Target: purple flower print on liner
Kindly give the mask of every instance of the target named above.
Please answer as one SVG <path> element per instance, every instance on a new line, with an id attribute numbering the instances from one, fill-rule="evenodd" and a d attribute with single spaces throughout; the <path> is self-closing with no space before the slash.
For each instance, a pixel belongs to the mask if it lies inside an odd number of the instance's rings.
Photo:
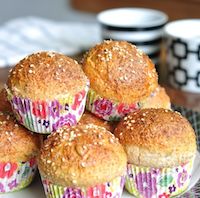
<path id="1" fill-rule="evenodd" d="M 123 190 L 125 182 L 125 177 L 123 176 L 122 175 L 120 183 L 120 186 Z"/>
<path id="2" fill-rule="evenodd" d="M 170 194 L 176 191 L 176 189 L 175 185 L 173 185 L 169 187 L 169 190 Z"/>
<path id="3" fill-rule="evenodd" d="M 1 182 L 0 184 L 0 191 L 1 193 L 5 192 L 4 186 Z"/>
<path id="4" fill-rule="evenodd" d="M 106 99 L 97 99 L 94 103 L 95 109 L 95 113 L 101 117 L 108 115 L 110 115 L 112 111 L 113 107 L 113 106 L 112 102 Z"/>
<path id="5" fill-rule="evenodd" d="M 43 121 L 43 127 L 44 125 L 47 129 L 49 126 L 50 122 L 47 120 L 48 121 L 44 120 Z M 41 122 L 40 121 L 40 123 L 41 123 Z"/>
<path id="6" fill-rule="evenodd" d="M 66 188 L 66 189 L 62 198 L 82 198 L 81 191 L 80 189 Z"/>
<path id="7" fill-rule="evenodd" d="M 51 106 L 49 108 L 49 112 L 52 118 L 53 116 L 54 120 L 55 118 L 60 116 L 60 111 L 62 110 L 62 106 L 60 105 L 59 101 L 56 100 L 51 102 Z"/>
<path id="8" fill-rule="evenodd" d="M 140 193 L 141 194 L 146 198 L 150 198 L 151 197 L 157 193 L 156 180 L 156 178 L 151 176 L 153 175 L 149 172 L 150 173 L 140 173 L 136 175 L 135 180 L 136 178 L 136 183 L 137 189 Z"/>
<path id="9" fill-rule="evenodd" d="M 28 99 L 24 99 L 22 103 L 22 100 L 18 97 L 14 96 L 12 100 L 12 101 L 14 105 L 13 104 L 14 109 L 19 111 L 20 113 L 25 114 L 30 111 L 30 101 Z"/>
<path id="10" fill-rule="evenodd" d="M 66 110 L 64 111 L 69 111 L 69 106 L 66 102 L 64 109 Z"/>
<path id="11" fill-rule="evenodd" d="M 16 179 L 14 180 L 8 184 L 8 185 L 10 189 L 11 190 L 16 187 L 17 187 L 18 184 L 17 183 Z"/>
<path id="12" fill-rule="evenodd" d="M 178 187 L 182 187 L 185 183 L 187 180 L 189 175 L 188 174 L 186 170 L 183 170 L 183 172 L 180 172 L 178 175 L 177 181 Z"/>
<path id="13" fill-rule="evenodd" d="M 76 125 L 77 121 L 76 120 L 76 116 L 70 113 L 69 114 L 65 116 L 61 116 L 59 120 L 54 124 L 53 124 L 52 128 L 53 126 L 53 131 L 56 131 L 58 128 L 66 125 L 67 126 L 71 126 Z"/>

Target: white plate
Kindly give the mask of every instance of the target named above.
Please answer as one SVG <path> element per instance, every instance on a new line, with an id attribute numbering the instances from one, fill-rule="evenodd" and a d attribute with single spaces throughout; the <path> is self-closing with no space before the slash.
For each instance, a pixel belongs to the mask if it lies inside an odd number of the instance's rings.
<path id="1" fill-rule="evenodd" d="M 27 188 L 23 190 L 17 192 L 5 194 L 0 194 L 0 198 L 46 198 L 45 196 L 41 182 L 39 178 L 39 175 L 37 175 L 37 176 L 32 184 Z M 191 181 L 189 186 L 187 190 L 188 191 L 197 183 L 200 177 L 200 154 L 198 151 L 197 153 L 194 164 Z M 127 198 L 134 197 L 129 194 L 129 193 L 124 190 L 122 198 Z"/>

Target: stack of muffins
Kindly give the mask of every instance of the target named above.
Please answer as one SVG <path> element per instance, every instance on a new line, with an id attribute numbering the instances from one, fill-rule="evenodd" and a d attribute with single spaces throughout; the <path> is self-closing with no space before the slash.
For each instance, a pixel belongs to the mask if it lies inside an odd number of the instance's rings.
<path id="1" fill-rule="evenodd" d="M 28 185 L 33 174 L 36 168 L 35 156 L 37 155 L 37 162 L 45 192 L 47 198 L 67 198 L 82 197 L 86 198 L 97 197 L 121 197 L 123 192 L 124 184 L 129 193 L 137 197 L 152 198 L 170 197 L 181 193 L 188 187 L 191 176 L 192 166 L 196 152 L 196 141 L 194 132 L 188 121 L 180 115 L 170 110 L 170 101 L 164 89 L 158 83 L 158 77 L 153 63 L 147 56 L 133 45 L 124 41 L 105 41 L 89 50 L 83 59 L 82 66 L 74 60 L 61 54 L 53 52 L 41 52 L 30 55 L 19 62 L 10 72 L 6 87 L 0 95 L 6 96 L 12 107 L 12 111 L 6 99 L 4 103 L 5 108 L 0 109 L 5 112 L 9 112 L 9 120 L 0 125 L 0 145 L 3 164 L 0 168 L 0 192 L 8 192 L 15 183 L 20 183 L 18 189 Z M 44 142 L 38 154 L 41 143 L 40 138 L 36 139 L 37 134 L 50 134 Z M 3 112 L 0 118 L 2 123 L 7 119 Z M 20 173 L 27 168 L 25 180 Z M 30 169 L 32 161 L 34 161 L 34 171 Z M 11 177 L 8 169 L 16 173 Z M 12 116 L 12 112 L 19 123 L 18 125 Z M 1 180 L 2 173 L 7 178 Z M 16 166 L 21 168 L 18 172 Z M 30 145 L 25 146 L 28 141 Z"/>

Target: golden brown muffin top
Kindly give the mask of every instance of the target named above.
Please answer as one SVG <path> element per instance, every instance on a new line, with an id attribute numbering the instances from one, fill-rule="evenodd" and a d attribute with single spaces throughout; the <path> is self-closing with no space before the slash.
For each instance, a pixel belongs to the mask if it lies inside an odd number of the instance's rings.
<path id="1" fill-rule="evenodd" d="M 0 92 L 0 111 L 5 112 L 7 112 L 12 113 L 12 109 L 11 105 L 7 99 L 7 93 L 5 88 L 3 88 Z"/>
<path id="2" fill-rule="evenodd" d="M 170 99 L 166 92 L 164 88 L 160 86 L 158 86 L 152 94 L 147 98 L 143 100 L 141 104 L 142 104 L 142 107 L 140 108 L 158 108 L 171 109 L 171 106 Z"/>
<path id="3" fill-rule="evenodd" d="M 85 89 L 87 82 L 87 78 L 82 70 L 81 66 L 74 60 L 64 55 L 58 53 L 52 52 L 39 52 L 28 56 L 22 60 L 11 70 L 7 83 L 9 89 L 14 95 L 26 98 L 29 98 L 33 100 L 42 99 L 48 100 L 49 99 L 54 99 L 65 98 L 70 95 L 74 95 L 79 92 Z"/>
<path id="4" fill-rule="evenodd" d="M 157 164 L 163 166 L 163 162 L 158 162 L 162 158 L 168 159 L 172 159 L 172 163 L 169 164 L 177 163 L 175 164 L 186 162 L 193 158 L 196 152 L 196 140 L 194 131 L 187 119 L 183 117 L 180 113 L 169 110 L 163 109 L 142 109 L 125 117 L 118 125 L 113 133 L 119 138 L 120 143 L 125 147 L 125 150 L 129 152 L 128 156 L 128 160 L 132 162 L 132 163 L 141 164 L 140 157 L 143 156 L 145 165 L 147 165 L 146 163 L 155 163 L 151 160 L 148 162 L 145 160 L 150 156 L 156 156 Z M 137 162 L 130 153 L 134 150 L 136 151 L 136 147 L 139 152 Z"/>
<path id="5" fill-rule="evenodd" d="M 76 186 L 81 187 L 87 187 L 92 186 L 106 182 L 112 181 L 115 177 L 121 176 L 125 173 L 127 160 L 126 155 L 123 148 L 119 143 L 112 133 L 108 132 L 105 128 L 97 126 L 92 124 L 86 125 L 79 125 L 81 124 L 71 127 L 65 127 L 50 135 L 47 140 L 45 140 L 43 148 L 41 149 L 41 153 L 38 160 L 38 164 L 41 175 L 49 180 L 53 183 L 64 186 L 68 186 L 72 187 Z"/>
<path id="6" fill-rule="evenodd" d="M 154 90 L 158 86 L 157 82 L 158 78 L 154 65 L 150 59 L 135 46 L 127 42 L 123 41 L 104 41 L 104 42 L 93 47 L 85 57 L 83 61 L 83 70 L 90 80 L 91 88 L 101 95 L 102 97 L 120 102 L 128 103 L 128 104 L 139 101 L 149 96 Z"/>
<path id="7" fill-rule="evenodd" d="M 32 133 L 25 128 L 19 125 L 16 121 L 12 115 L 5 113 L 0 112 L 0 159 L 1 161 L 10 162 L 23 162 L 28 160 L 31 158 L 36 156 L 39 152 L 42 142 L 42 136 L 35 134 Z"/>
<path id="8" fill-rule="evenodd" d="M 107 130 L 111 132 L 113 132 L 114 128 L 114 123 L 103 120 L 97 117 L 91 113 L 87 111 L 85 111 L 81 118 L 79 122 L 81 124 L 92 124 L 103 127 Z"/>

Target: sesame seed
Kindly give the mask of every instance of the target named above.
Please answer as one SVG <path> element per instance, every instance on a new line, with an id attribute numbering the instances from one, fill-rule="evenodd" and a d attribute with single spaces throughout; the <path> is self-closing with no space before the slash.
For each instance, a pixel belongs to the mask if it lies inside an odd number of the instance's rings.
<path id="1" fill-rule="evenodd" d="M 47 160 L 47 163 L 50 164 L 51 162 L 51 160 Z"/>
<path id="2" fill-rule="evenodd" d="M 28 71 L 30 74 L 34 72 L 31 70 Z"/>
<path id="3" fill-rule="evenodd" d="M 129 121 L 132 123 L 133 123 L 137 122 L 134 120 Z"/>
<path id="4" fill-rule="evenodd" d="M 81 162 L 81 166 L 84 167 L 86 167 L 86 163 L 85 162 Z"/>
<path id="5" fill-rule="evenodd" d="M 114 139 L 112 138 L 109 139 L 110 143 L 114 143 Z"/>
<path id="6" fill-rule="evenodd" d="M 76 176 L 76 175 L 73 171 L 71 174 L 72 176 Z"/>
<path id="7" fill-rule="evenodd" d="M 36 66 L 34 64 L 30 64 L 29 67 L 34 68 Z"/>
<path id="8" fill-rule="evenodd" d="M 141 118 L 141 121 L 144 121 L 144 118 Z"/>
<path id="9" fill-rule="evenodd" d="M 72 183 L 75 184 L 78 182 L 76 180 L 72 180 Z"/>

